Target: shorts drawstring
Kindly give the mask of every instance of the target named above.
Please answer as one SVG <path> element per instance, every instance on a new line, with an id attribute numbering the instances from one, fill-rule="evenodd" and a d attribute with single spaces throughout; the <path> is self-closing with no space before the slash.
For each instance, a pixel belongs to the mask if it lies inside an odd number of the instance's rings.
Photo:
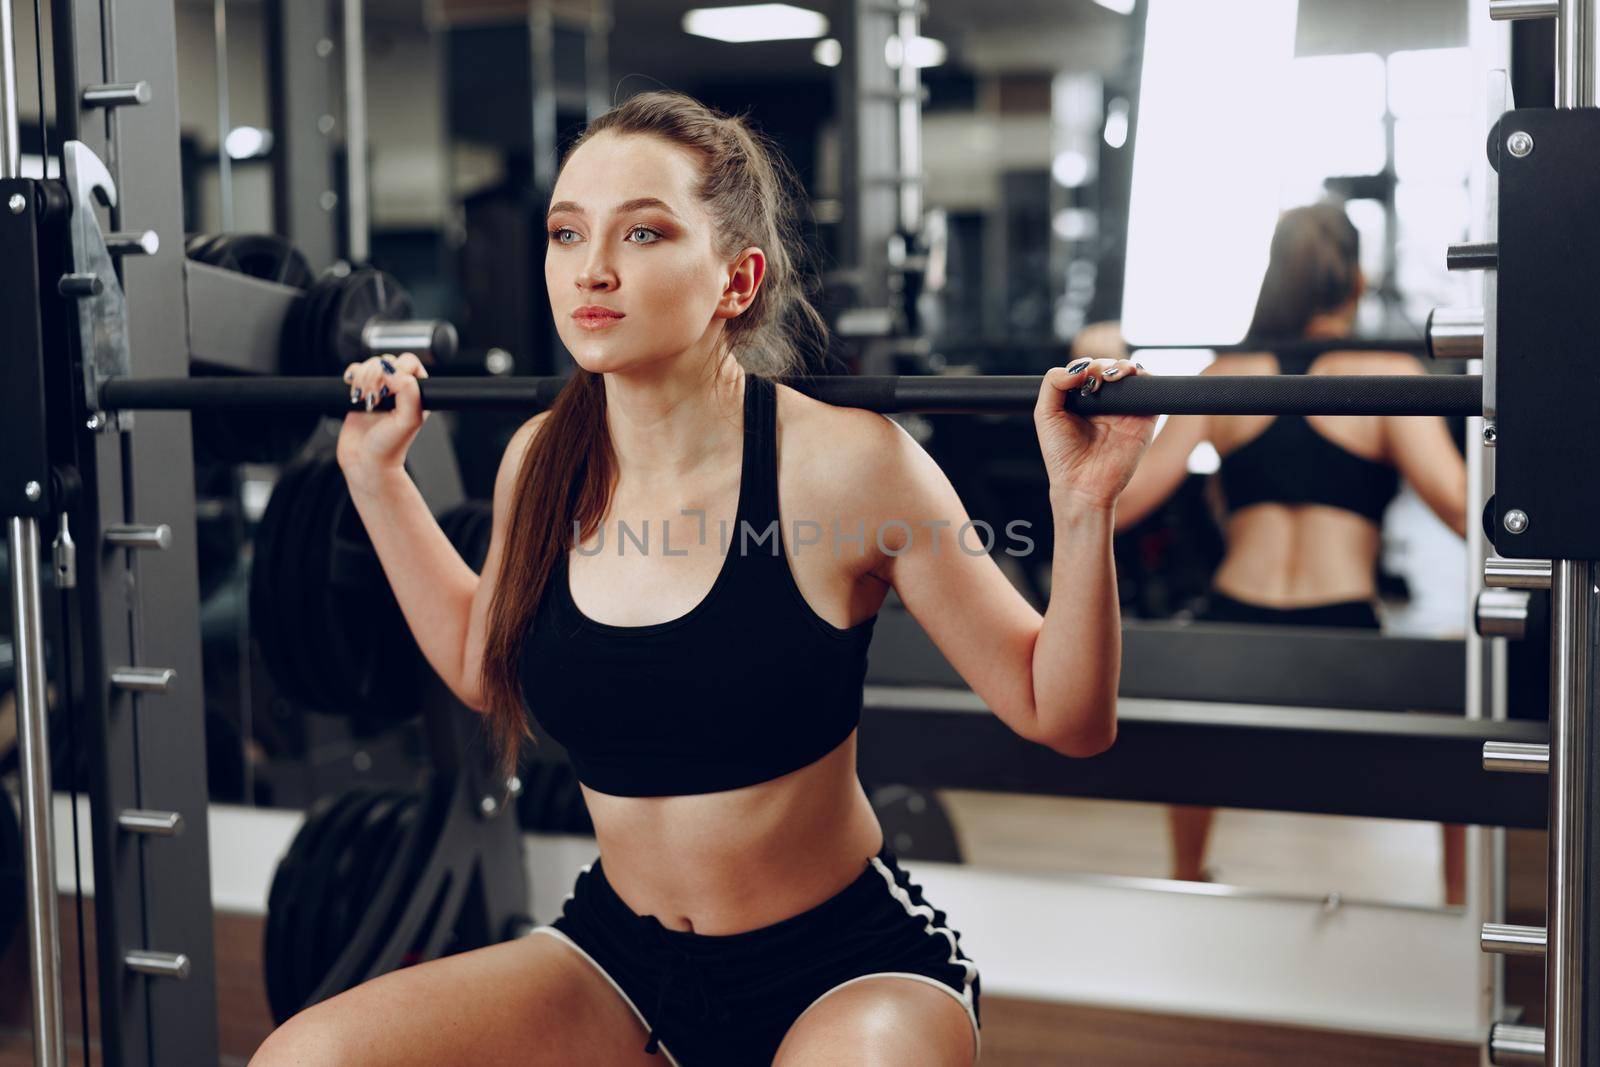
<path id="1" fill-rule="evenodd" d="M 668 930 L 653 916 L 644 916 L 652 931 L 664 965 L 657 987 L 656 1003 L 650 1019 L 650 1028 L 644 1050 L 645 1054 L 654 1054 L 660 1047 L 659 1030 L 664 1020 L 669 989 L 687 977 L 693 998 L 690 1019 L 696 1022 L 715 1021 L 723 1023 L 732 1022 L 732 1013 L 708 982 L 698 960 L 673 943 Z"/>

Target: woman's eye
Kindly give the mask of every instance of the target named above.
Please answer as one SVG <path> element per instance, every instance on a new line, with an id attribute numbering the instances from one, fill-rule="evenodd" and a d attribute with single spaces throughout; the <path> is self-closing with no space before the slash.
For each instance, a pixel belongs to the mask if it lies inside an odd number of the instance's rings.
<path id="1" fill-rule="evenodd" d="M 571 244 L 575 242 L 578 236 L 577 232 L 567 228 L 558 228 L 550 230 L 550 239 L 559 244 Z"/>
<path id="2" fill-rule="evenodd" d="M 656 231 L 648 227 L 637 226 L 628 230 L 628 237 L 633 243 L 646 244 L 653 243 L 660 239 L 661 235 Z"/>

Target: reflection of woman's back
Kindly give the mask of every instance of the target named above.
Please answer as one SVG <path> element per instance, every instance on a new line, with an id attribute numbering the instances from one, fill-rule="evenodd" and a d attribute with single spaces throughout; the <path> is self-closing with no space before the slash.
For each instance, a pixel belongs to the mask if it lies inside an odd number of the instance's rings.
<path id="1" fill-rule="evenodd" d="M 1465 463 L 1439 418 L 1280 415 L 1276 416 L 1176 416 L 1169 419 L 1118 505 L 1117 527 L 1131 527 L 1165 501 L 1186 475 L 1189 454 L 1208 441 L 1221 457 L 1219 480 L 1229 513 L 1223 529 L 1226 551 L 1200 617 L 1211 622 L 1378 629 L 1375 580 L 1383 515 L 1403 476 L 1427 505 L 1458 534 L 1465 535 Z M 1274 351 L 1222 356 L 1203 373 L 1210 375 L 1326 374 L 1335 375 L 1422 374 L 1417 360 L 1402 353 L 1328 350 L 1327 342 L 1350 335 L 1363 286 L 1357 232 L 1340 206 L 1327 202 L 1288 211 L 1279 220 L 1249 336 L 1283 341 Z M 1171 812 L 1174 878 L 1205 879 L 1204 855 L 1212 814 L 1209 809 L 1174 808 Z M 1453 900 L 1465 890 L 1458 831 L 1453 827 L 1446 839 L 1446 897 Z"/>
<path id="2" fill-rule="evenodd" d="M 1221 417 L 1211 420 L 1208 436 L 1222 458 L 1220 482 L 1231 515 L 1225 532 L 1229 553 L 1215 577 L 1207 617 L 1226 621 L 1378 627 L 1372 604 L 1382 514 L 1398 488 L 1398 474 L 1386 454 L 1382 421 L 1374 417 L 1279 417 Z M 1364 282 L 1359 268 L 1359 235 L 1340 207 L 1326 202 L 1285 212 L 1275 229 L 1266 272 L 1248 334 L 1254 338 L 1327 340 L 1349 335 Z M 1383 373 L 1378 365 L 1407 360 L 1390 354 L 1329 353 L 1321 358 L 1284 344 L 1272 355 L 1227 357 L 1219 369 L 1254 374 Z"/>
<path id="3" fill-rule="evenodd" d="M 1381 421 L 1365 417 L 1310 417 L 1290 415 L 1214 418 L 1209 436 L 1222 459 L 1217 478 L 1230 515 L 1224 527 L 1228 553 L 1213 580 L 1213 594 L 1203 616 L 1218 621 L 1378 628 L 1378 618 L 1373 608 L 1374 578 L 1383 514 L 1399 489 L 1399 472 L 1385 457 Z M 1283 351 L 1274 356 L 1229 357 L 1230 362 L 1250 360 L 1250 373 L 1310 374 L 1313 362 L 1328 373 L 1373 373 L 1374 367 L 1339 372 L 1340 353 L 1321 358 Z M 1366 357 L 1362 362 L 1375 363 L 1384 357 Z"/>

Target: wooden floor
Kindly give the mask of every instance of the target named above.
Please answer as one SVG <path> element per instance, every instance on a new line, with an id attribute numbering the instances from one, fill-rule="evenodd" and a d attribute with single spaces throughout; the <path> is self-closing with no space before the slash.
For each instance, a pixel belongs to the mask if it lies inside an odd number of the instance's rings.
<path id="1" fill-rule="evenodd" d="M 1266 1067 L 1347 1067 L 1475 1067 L 1479 1046 L 1403 1040 L 1252 1023 L 990 997 L 983 998 L 983 1066 L 988 1067 Z M 225 1067 L 241 1067 L 271 1026 L 261 982 L 261 918 L 220 912 L 215 923 L 222 1050 Z M 25 951 L 20 939 L 0 962 L 0 1067 L 32 1067 Z M 69 1035 L 82 1033 L 78 993 L 76 921 L 70 901 L 62 902 L 64 988 Z M 69 1064 L 84 1066 L 80 1040 L 69 1037 Z M 91 1033 L 97 1022 L 91 981 Z M 96 1049 L 91 1063 L 104 1063 Z"/>

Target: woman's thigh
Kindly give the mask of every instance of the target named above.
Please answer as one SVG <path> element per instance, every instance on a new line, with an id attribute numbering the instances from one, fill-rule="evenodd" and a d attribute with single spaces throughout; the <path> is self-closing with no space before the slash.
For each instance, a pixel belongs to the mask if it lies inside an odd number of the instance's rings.
<path id="1" fill-rule="evenodd" d="M 523 938 L 413 966 L 379 977 L 305 1010 L 272 1033 L 250 1062 L 252 1067 L 430 1067 L 589 1063 L 660 1067 L 667 1061 L 659 1055 L 644 1055 L 646 1033 L 632 1009 L 593 966 L 566 942 L 546 934 L 531 934 Z"/>
<path id="2" fill-rule="evenodd" d="M 976 1042 L 972 1023 L 963 1005 L 952 995 L 921 981 L 894 977 L 874 977 L 856 981 L 825 995 L 800 1016 L 789 1030 L 773 1062 L 773 1067 L 866 1067 L 969 1067 L 976 1061 Z"/>

